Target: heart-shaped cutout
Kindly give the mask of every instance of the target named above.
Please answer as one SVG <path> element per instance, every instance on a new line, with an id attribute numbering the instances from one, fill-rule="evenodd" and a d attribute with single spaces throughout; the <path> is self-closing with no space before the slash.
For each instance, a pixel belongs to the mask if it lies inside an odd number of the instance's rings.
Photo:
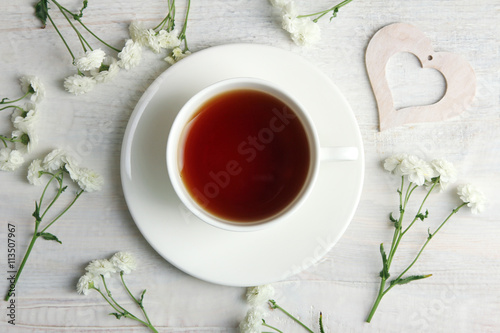
<path id="1" fill-rule="evenodd" d="M 476 80 L 474 72 L 469 63 L 460 56 L 452 53 L 442 52 L 434 52 L 430 39 L 414 26 L 403 23 L 395 23 L 380 29 L 372 38 L 366 50 L 366 65 L 368 74 L 377 103 L 379 115 L 379 123 L 380 131 L 405 124 L 424 122 L 436 122 L 454 117 L 462 113 L 472 102 L 476 89 Z M 408 52 L 414 54 L 420 61 L 422 67 L 437 69 L 444 76 L 446 83 L 446 91 L 442 99 L 432 105 L 406 107 L 399 110 L 395 109 L 393 99 L 386 76 L 386 67 L 389 60 L 393 55 L 400 52 Z"/>

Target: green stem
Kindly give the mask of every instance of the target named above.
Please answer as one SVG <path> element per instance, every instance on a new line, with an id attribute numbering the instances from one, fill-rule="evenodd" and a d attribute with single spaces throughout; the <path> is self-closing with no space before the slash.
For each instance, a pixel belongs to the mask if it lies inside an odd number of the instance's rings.
<path id="1" fill-rule="evenodd" d="M 0 104 L 9 104 L 17 102 L 23 99 L 29 95 L 29 94 L 35 92 L 31 89 L 27 89 L 29 90 L 21 97 L 15 100 L 11 100 L 7 101 L 6 100 L 5 98 L 0 101 Z M 20 110 L 24 110 L 22 108 L 15 106 L 9 106 L 7 107 L 1 108 L 0 111 L 6 109 L 10 107 L 16 107 L 22 109 Z"/>
<path id="2" fill-rule="evenodd" d="M 14 281 L 9 288 L 9 289 L 4 299 L 4 301 L 8 301 L 11 295 L 11 292 L 15 290 L 18 281 L 30 254 L 33 248 L 35 243 L 39 236 L 38 233 L 38 227 L 41 221 L 37 220 L 35 222 L 35 229 L 30 243 L 24 256 L 20 266 L 16 274 Z"/>
<path id="3" fill-rule="evenodd" d="M 80 196 L 84 191 L 82 190 L 80 190 L 75 197 L 71 203 L 56 217 L 40 232 L 44 232 L 61 217 L 69 210 Z"/>
<path id="4" fill-rule="evenodd" d="M 304 324 L 298 319 L 292 315 L 280 306 L 273 300 L 269 300 L 269 301 L 272 305 L 273 310 L 274 309 L 278 309 L 284 313 L 286 315 L 292 319 L 300 325 L 309 332 L 312 333 L 314 333 L 311 329 Z"/>
<path id="5" fill-rule="evenodd" d="M 433 184 L 424 198 L 413 220 L 404 231 L 403 231 L 401 236 L 403 236 L 413 225 L 418 219 L 418 215 L 419 216 L 426 201 L 430 194 L 433 190 L 437 184 L 437 180 L 433 182 Z"/>
<path id="6" fill-rule="evenodd" d="M 187 9 L 184 24 L 182 29 L 179 35 L 179 40 L 184 41 L 185 51 L 189 50 L 187 43 L 186 35 L 186 31 L 188 22 L 188 18 L 190 9 L 191 0 L 188 0 Z"/>
<path id="7" fill-rule="evenodd" d="M 175 0 L 169 0 L 168 3 L 168 12 L 166 16 L 164 18 L 157 26 L 152 29 L 154 30 L 158 30 L 156 29 L 162 30 L 168 22 L 167 29 L 168 33 L 169 32 L 174 28 L 175 24 Z"/>
<path id="8" fill-rule="evenodd" d="M 40 220 L 44 220 L 43 219 L 50 209 L 55 203 L 63 191 L 63 179 L 64 175 L 62 171 L 60 171 L 56 173 L 52 179 L 50 179 L 42 194 L 42 196 L 40 200 L 40 208 L 41 206 L 41 200 L 42 200 L 47 188 L 48 184 L 54 180 L 55 179 L 58 181 L 59 185 L 58 191 L 54 197 L 41 216 Z"/>
<path id="9" fill-rule="evenodd" d="M 430 234 L 426 241 L 419 251 L 414 259 L 402 273 L 398 275 L 398 277 L 392 281 L 389 287 L 384 290 L 386 281 L 382 278 L 377 298 L 366 320 L 369 323 L 375 313 L 380 302 L 385 294 L 394 287 L 394 286 L 398 284 L 393 282 L 399 280 L 410 270 L 420 257 L 426 247 L 431 240 L 441 229 L 453 215 L 457 213 L 463 206 L 467 205 L 467 203 L 464 203 L 459 206 L 452 210 L 452 211 L 446 218 L 439 226 L 434 233 Z"/>
<path id="10" fill-rule="evenodd" d="M 92 48 L 88 42 L 85 39 L 68 17 L 64 11 L 68 11 L 72 16 L 74 14 L 72 13 L 62 6 L 57 2 L 58 1 L 53 0 L 52 1 L 57 7 L 66 20 L 73 29 L 78 37 L 78 39 L 83 48 L 83 52 L 87 52 L 87 47 L 86 49 L 85 44 L 92 50 Z"/>
<path id="11" fill-rule="evenodd" d="M 152 325 L 152 324 L 142 303 L 142 299 L 140 302 L 136 297 L 135 298 L 125 283 L 123 275 L 124 275 L 123 271 L 121 271 L 120 274 L 121 281 L 124 287 L 129 295 L 137 304 L 140 308 L 144 315 L 144 316 L 149 324 Z"/>
<path id="12" fill-rule="evenodd" d="M 79 18 L 75 18 L 82 26 L 85 29 L 95 38 L 104 45 L 113 50 L 117 52 L 120 52 L 121 50 L 110 45 L 100 38 L 85 25 Z"/>
<path id="13" fill-rule="evenodd" d="M 314 13 L 303 15 L 299 15 L 298 18 L 307 17 L 309 17 L 319 15 L 319 16 L 312 21 L 316 22 L 318 21 L 318 20 L 329 12 L 333 11 L 333 12 L 337 11 L 342 7 L 354 0 L 345 0 L 340 3 L 326 10 Z"/>
<path id="14" fill-rule="evenodd" d="M 272 326 L 268 324 L 263 320 L 263 321 L 262 325 L 269 328 L 274 330 L 279 333 L 283 333 L 282 331 L 277 328 Z M 263 333 L 265 333 L 264 331 Z"/>
<path id="15" fill-rule="evenodd" d="M 8 105 L 10 106 L 6 106 L 2 108 L 0 108 L 0 111 L 10 108 L 13 108 L 18 109 L 24 112 L 25 112 L 27 111 L 23 109 L 23 108 L 16 105 Z M 29 93 L 30 92 L 28 92 L 23 98 Z M 2 104 L 1 102 L 0 104 Z M 5 102 L 4 104 L 6 104 Z"/>
<path id="16" fill-rule="evenodd" d="M 51 17 L 47 11 L 47 16 L 52 24 L 54 28 L 63 42 L 71 56 L 73 61 L 75 60 L 75 57 L 69 46 L 62 35 L 57 27 Z"/>

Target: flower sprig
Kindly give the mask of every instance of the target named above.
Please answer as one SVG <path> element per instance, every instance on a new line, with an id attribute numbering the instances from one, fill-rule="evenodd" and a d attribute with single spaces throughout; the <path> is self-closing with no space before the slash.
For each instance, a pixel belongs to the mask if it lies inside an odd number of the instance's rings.
<path id="1" fill-rule="evenodd" d="M 12 100 L 5 97 L 0 100 L 0 111 L 9 109 L 13 109 L 11 119 L 14 130 L 10 135 L 6 135 L 0 134 L 0 139 L 2 147 L 0 149 L 0 170 L 5 171 L 13 171 L 19 168 L 24 162 L 24 155 L 31 152 L 38 142 L 38 137 L 36 131 L 36 124 L 39 118 L 38 104 L 42 101 L 45 96 L 45 87 L 37 76 L 23 76 L 20 80 L 21 89 L 23 96 Z M 29 101 L 22 106 L 17 103 L 29 97 Z"/>
<path id="2" fill-rule="evenodd" d="M 354 0 L 345 0 L 327 9 L 317 12 L 303 15 L 299 14 L 294 1 L 292 0 L 270 0 L 272 6 L 280 10 L 282 15 L 282 28 L 290 33 L 291 38 L 298 46 L 309 46 L 318 42 L 321 38 L 321 32 L 320 27 L 316 24 L 319 20 L 331 12 L 330 21 L 337 16 L 339 9 Z"/>
<path id="3" fill-rule="evenodd" d="M 30 184 L 37 185 L 43 185 L 42 177 L 48 179 L 45 185 L 38 201 L 35 201 L 35 209 L 32 215 L 35 219 L 33 235 L 29 244 L 26 252 L 17 271 L 14 281 L 3 300 L 8 301 L 16 286 L 36 242 L 40 238 L 55 241 L 61 244 L 63 243 L 53 234 L 48 232 L 48 229 L 64 215 L 75 203 L 84 192 L 91 192 L 98 191 L 102 188 L 103 180 L 101 176 L 92 170 L 78 165 L 72 156 L 60 149 L 55 149 L 42 160 L 38 159 L 34 160 L 30 165 L 28 171 L 27 178 Z M 72 182 L 77 184 L 79 188 L 76 192 L 71 202 L 61 211 L 44 223 L 48 218 L 48 214 L 54 206 L 56 202 L 67 189 L 66 181 L 69 177 Z M 56 190 L 52 199 L 47 199 L 48 191 L 55 184 Z M 49 201 L 48 205 L 45 201 Z"/>
<path id="4" fill-rule="evenodd" d="M 128 287 L 124 278 L 124 274 L 128 274 L 135 270 L 137 265 L 135 258 L 131 253 L 125 252 L 117 252 L 109 259 L 100 259 L 91 261 L 85 269 L 86 273 L 79 278 L 76 288 L 79 294 L 88 295 L 89 291 L 94 290 L 99 293 L 115 312 L 109 313 L 119 319 L 124 318 L 128 318 L 138 322 L 149 328 L 152 332 L 157 332 L 156 328 L 152 324 L 148 316 L 143 303 L 146 290 L 143 290 L 139 297 L 135 297 Z M 108 287 L 106 280 L 115 274 L 119 274 L 120 280 L 126 292 L 134 302 L 140 309 L 144 317 L 144 321 L 127 310 L 115 300 L 110 289 Z"/>
<path id="5" fill-rule="evenodd" d="M 143 28 L 142 23 L 135 21 L 130 25 L 129 30 L 131 38 L 125 41 L 125 46 L 121 50 L 109 44 L 92 31 L 82 20 L 83 14 L 88 5 L 88 0 L 83 0 L 81 8 L 77 11 L 71 11 L 56 0 L 40 0 L 35 6 L 35 14 L 42 22 L 43 28 L 49 20 L 69 53 L 76 68 L 77 73 L 64 79 L 64 88 L 70 93 L 77 95 L 85 94 L 93 90 L 97 84 L 111 81 L 119 72 L 121 68 L 129 70 L 140 64 L 142 57 L 142 47 L 147 46 L 157 54 L 163 49 L 169 49 L 171 53 L 164 59 L 171 64 L 182 59 L 190 54 L 186 37 L 187 21 L 190 8 L 190 0 L 188 2 L 183 28 L 179 33 L 175 28 L 175 15 L 176 9 L 175 0 L 168 0 L 168 12 L 164 19 L 154 28 L 150 29 Z M 81 48 L 81 52 L 75 52 L 54 21 L 51 16 L 49 3 L 54 5 L 69 24 L 74 32 Z M 101 44 L 116 53 L 116 57 L 108 54 L 99 48 L 94 48 L 88 39 L 84 35 L 89 34 Z"/>
<path id="6" fill-rule="evenodd" d="M 138 46 L 147 47 L 156 53 L 160 53 L 163 49 L 168 50 L 168 55 L 164 60 L 170 64 L 180 61 L 191 53 L 188 46 L 186 34 L 188 18 L 190 10 L 191 0 L 187 0 L 187 7 L 185 16 L 183 26 L 180 32 L 175 29 L 176 25 L 175 23 L 176 9 L 175 0 L 168 0 L 168 11 L 165 17 L 158 25 L 153 28 L 146 28 L 141 21 L 133 21 L 129 27 L 129 32 L 132 39 L 126 42 L 131 46 L 133 45 L 137 48 Z"/>
<path id="7" fill-rule="evenodd" d="M 247 288 L 246 297 L 247 302 L 250 306 L 245 317 L 239 326 L 240 333 L 273 333 L 271 332 L 262 331 L 263 327 L 273 330 L 273 332 L 283 333 L 283 331 L 267 323 L 264 318 L 267 314 L 264 309 L 263 305 L 268 305 L 272 310 L 276 309 L 280 311 L 290 318 L 308 332 L 314 333 L 314 331 L 297 318 L 291 314 L 281 306 L 273 299 L 274 293 L 274 288 L 270 285 L 265 285 L 261 286 Z M 322 314 L 320 311 L 319 318 L 319 323 L 320 333 L 324 333 L 323 320 Z"/>
<path id="8" fill-rule="evenodd" d="M 56 0 L 40 0 L 35 6 L 35 15 L 41 20 L 43 29 L 45 28 L 48 20 L 54 28 L 71 57 L 73 65 L 77 68 L 77 73 L 64 79 L 64 88 L 69 92 L 76 95 L 84 94 L 94 89 L 97 83 L 102 83 L 110 81 L 115 77 L 119 70 L 118 62 L 115 57 L 109 55 L 99 48 L 95 48 L 85 36 L 85 34 L 89 34 L 102 45 L 115 52 L 121 52 L 121 50 L 109 44 L 96 34 L 84 23 L 82 19 L 84 12 L 88 5 L 88 0 L 83 0 L 81 8 L 77 12 L 72 11 L 64 6 Z M 52 4 L 60 13 L 69 24 L 75 34 L 82 51 L 76 53 L 54 21 L 51 15 L 51 8 L 48 4 Z"/>
<path id="9" fill-rule="evenodd" d="M 460 185 L 456 191 L 462 202 L 449 213 L 434 231 L 429 228 L 426 240 L 415 257 L 407 267 L 393 279 L 389 281 L 390 275 L 390 269 L 397 250 L 403 238 L 416 222 L 426 220 L 429 216 L 428 209 L 423 213 L 423 208 L 431 193 L 437 189 L 441 191 L 446 189 L 448 185 L 456 181 L 458 173 L 452 163 L 443 159 L 427 162 L 413 155 L 400 154 L 385 159 L 384 168 L 401 179 L 401 184 L 397 191 L 399 198 L 399 217 L 394 217 L 392 213 L 388 217 L 395 228 L 389 253 L 386 253 L 383 243 L 379 245 L 382 259 L 382 269 L 380 273 L 380 282 L 378 294 L 366 321 L 371 321 L 382 299 L 394 286 L 406 284 L 415 281 L 431 277 L 433 274 L 411 275 L 405 275 L 413 267 L 429 243 L 450 219 L 454 215 L 465 206 L 469 206 L 474 214 L 478 214 L 484 209 L 485 201 L 485 195 L 471 184 Z M 425 187 L 427 192 L 409 224 L 404 225 L 404 218 L 408 213 L 411 196 L 418 187 Z"/>

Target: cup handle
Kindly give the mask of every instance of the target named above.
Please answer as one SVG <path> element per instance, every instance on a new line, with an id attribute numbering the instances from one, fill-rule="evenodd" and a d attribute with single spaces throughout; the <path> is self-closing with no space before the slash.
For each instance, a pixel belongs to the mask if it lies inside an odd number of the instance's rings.
<path id="1" fill-rule="evenodd" d="M 359 155 L 358 147 L 321 147 L 319 153 L 320 161 L 350 161 L 357 160 Z"/>

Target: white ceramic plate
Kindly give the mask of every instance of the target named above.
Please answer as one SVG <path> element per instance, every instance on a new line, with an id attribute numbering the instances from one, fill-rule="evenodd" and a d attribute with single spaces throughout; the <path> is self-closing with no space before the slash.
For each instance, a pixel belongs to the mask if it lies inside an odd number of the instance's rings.
<path id="1" fill-rule="evenodd" d="M 329 251 L 341 236 L 350 222 L 359 201 L 364 175 L 364 158 L 361 136 L 352 110 L 336 86 L 320 71 L 302 58 L 290 52 L 268 46 L 249 44 L 230 44 L 210 48 L 193 54 L 171 67 L 157 78 L 140 99 L 128 123 L 123 142 L 121 160 L 121 179 L 126 200 L 133 218 L 145 238 L 158 253 L 172 264 L 188 274 L 213 283 L 234 286 L 254 286 L 282 280 L 305 269 L 316 262 Z M 297 211 L 286 221 L 268 229 L 252 232 L 230 232 L 208 225 L 189 213 L 177 197 L 169 181 L 165 160 L 167 139 L 170 127 L 177 113 L 188 99 L 203 88 L 220 80 L 242 76 L 259 78 L 275 82 L 297 98 L 308 109 L 317 129 L 321 146 L 357 146 L 361 156 L 355 161 L 321 163 L 317 181 L 309 197 Z"/>

